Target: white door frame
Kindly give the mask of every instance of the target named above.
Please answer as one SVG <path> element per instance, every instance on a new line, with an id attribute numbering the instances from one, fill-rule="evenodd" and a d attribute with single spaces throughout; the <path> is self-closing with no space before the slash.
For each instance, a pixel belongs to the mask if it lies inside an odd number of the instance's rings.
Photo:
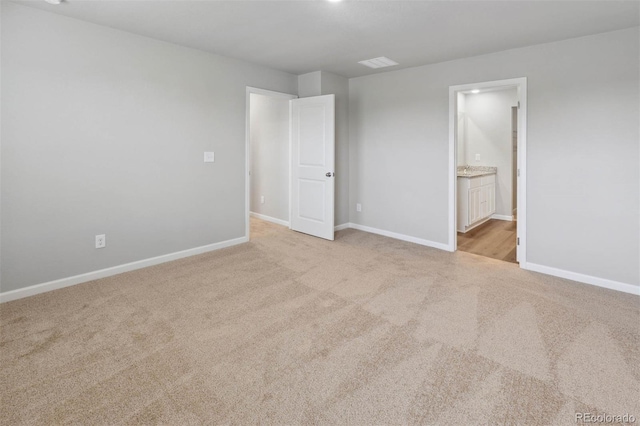
<path id="1" fill-rule="evenodd" d="M 297 95 L 290 94 L 263 89 L 247 86 L 246 89 L 246 119 L 245 142 L 245 236 L 248 240 L 250 237 L 250 193 L 251 189 L 250 182 L 251 149 L 250 142 L 250 94 L 257 94 L 277 98 L 290 100 L 299 98 Z M 289 134 L 288 148 L 289 158 L 287 161 L 290 169 L 291 135 Z M 291 171 L 289 168 L 289 180 L 291 179 Z M 289 121 L 291 116 L 289 112 Z M 288 189 L 291 186 L 289 182 Z"/>
<path id="2" fill-rule="evenodd" d="M 453 252 L 457 250 L 457 141 L 457 92 L 502 87 L 517 87 L 519 104 L 517 130 L 517 166 L 519 173 L 517 184 L 517 206 L 518 210 L 517 227 L 517 235 L 520 245 L 518 252 L 518 261 L 521 268 L 526 268 L 526 212 L 526 165 L 527 113 L 527 77 L 458 85 L 449 87 L 449 186 L 448 190 L 449 200 L 449 235 L 448 250 Z"/>

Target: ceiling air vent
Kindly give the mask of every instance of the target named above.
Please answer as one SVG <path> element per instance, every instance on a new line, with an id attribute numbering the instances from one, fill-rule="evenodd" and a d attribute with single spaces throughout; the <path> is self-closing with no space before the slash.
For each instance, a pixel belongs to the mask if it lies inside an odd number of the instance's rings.
<path id="1" fill-rule="evenodd" d="M 384 57 L 380 57 L 357 62 L 366 66 L 374 69 L 381 68 L 398 65 L 398 63 L 388 58 Z"/>

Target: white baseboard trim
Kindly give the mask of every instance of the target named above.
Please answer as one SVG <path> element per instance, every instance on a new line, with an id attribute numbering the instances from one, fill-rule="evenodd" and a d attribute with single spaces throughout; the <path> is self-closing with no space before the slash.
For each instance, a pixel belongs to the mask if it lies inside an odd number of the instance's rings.
<path id="1" fill-rule="evenodd" d="M 513 217 L 514 216 L 493 214 L 491 217 L 493 219 L 508 221 L 513 221 Z"/>
<path id="2" fill-rule="evenodd" d="M 235 239 L 229 240 L 159 256 L 116 266 L 86 273 L 31 286 L 24 288 L 0 293 L 0 303 L 7 302 L 70 286 L 135 270 L 183 258 L 225 248 L 250 241 L 247 237 L 241 237 Z"/>
<path id="3" fill-rule="evenodd" d="M 606 279 L 578 273 L 560 269 L 537 264 L 528 262 L 520 265 L 522 269 L 528 270 L 571 280 L 600 287 L 632 294 L 640 296 L 640 286 L 633 285 Z"/>
<path id="4" fill-rule="evenodd" d="M 350 228 L 351 227 L 350 225 L 352 224 L 348 223 L 345 223 L 338 225 L 334 227 L 334 231 L 338 231 Z"/>
<path id="5" fill-rule="evenodd" d="M 484 224 L 489 221 L 492 217 L 486 217 L 480 221 L 475 223 L 467 228 L 466 230 L 457 230 L 457 232 L 465 233 L 470 231 Z"/>
<path id="6" fill-rule="evenodd" d="M 405 235 L 393 232 L 370 227 L 353 223 L 349 223 L 349 227 L 355 229 L 380 235 L 425 246 L 439 249 L 447 251 L 451 251 L 449 245 L 444 243 L 435 242 L 428 240 L 410 236 Z"/>
<path id="7" fill-rule="evenodd" d="M 253 217 L 270 222 L 289 227 L 290 223 L 290 222 L 265 215 L 253 212 L 250 212 L 250 216 Z"/>

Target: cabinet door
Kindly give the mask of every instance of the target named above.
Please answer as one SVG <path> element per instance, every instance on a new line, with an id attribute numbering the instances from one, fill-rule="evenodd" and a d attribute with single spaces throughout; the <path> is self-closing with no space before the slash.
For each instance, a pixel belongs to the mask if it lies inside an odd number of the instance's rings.
<path id="1" fill-rule="evenodd" d="M 495 184 L 490 184 L 486 186 L 487 209 L 487 216 L 494 214 L 496 210 L 495 199 Z"/>
<path id="2" fill-rule="evenodd" d="M 469 190 L 468 210 L 469 220 L 469 226 L 481 218 L 481 199 L 482 187 L 474 188 Z"/>
<path id="3" fill-rule="evenodd" d="M 479 219 L 483 219 L 487 216 L 488 210 L 488 206 L 487 202 L 488 198 L 487 186 L 485 185 L 480 188 L 480 192 L 479 196 L 480 202 L 479 215 Z"/>

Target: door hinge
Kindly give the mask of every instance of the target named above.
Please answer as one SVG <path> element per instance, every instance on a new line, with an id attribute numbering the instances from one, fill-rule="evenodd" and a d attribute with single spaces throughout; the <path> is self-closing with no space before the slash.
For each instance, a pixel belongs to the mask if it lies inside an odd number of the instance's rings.
<path id="1" fill-rule="evenodd" d="M 518 101 L 517 106 L 518 109 L 520 109 L 520 101 Z"/>
<path id="2" fill-rule="evenodd" d="M 517 172 L 517 176 L 520 177 L 520 170 L 518 167 Z"/>
<path id="3" fill-rule="evenodd" d="M 520 245 L 520 239 L 521 238 L 517 237 L 517 245 Z"/>

